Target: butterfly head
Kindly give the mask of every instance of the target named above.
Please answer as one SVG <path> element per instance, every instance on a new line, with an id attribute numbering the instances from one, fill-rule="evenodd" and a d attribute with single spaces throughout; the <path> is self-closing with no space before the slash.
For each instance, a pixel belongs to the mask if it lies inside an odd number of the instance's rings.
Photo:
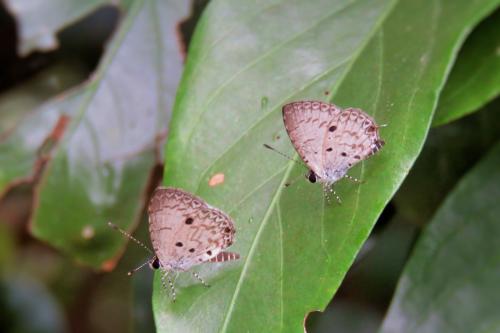
<path id="1" fill-rule="evenodd" d="M 311 183 L 315 183 L 317 182 L 327 184 L 332 184 L 336 182 L 340 179 L 343 178 L 347 171 L 347 169 L 343 170 L 336 170 L 334 169 L 330 170 L 326 169 L 324 175 L 320 176 L 313 171 L 314 170 L 309 170 L 308 175 L 307 173 L 306 177 Z"/>
<path id="2" fill-rule="evenodd" d="M 149 263 L 150 268 L 154 270 L 156 270 L 160 268 L 160 262 L 157 256 L 155 256 Z"/>
<path id="3" fill-rule="evenodd" d="M 309 181 L 309 182 L 314 183 L 316 183 L 318 177 L 317 176 L 314 172 L 313 170 L 309 170 L 309 172 L 306 176 Z"/>

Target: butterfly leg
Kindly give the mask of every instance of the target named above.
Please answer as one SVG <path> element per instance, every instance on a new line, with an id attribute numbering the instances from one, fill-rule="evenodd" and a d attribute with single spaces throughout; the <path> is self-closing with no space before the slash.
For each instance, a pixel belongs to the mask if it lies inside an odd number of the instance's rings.
<path id="1" fill-rule="evenodd" d="M 334 190 L 332 188 L 332 193 L 339 205 L 343 204 L 342 203 L 341 199 L 340 198 Z"/>
<path id="2" fill-rule="evenodd" d="M 356 183 L 357 183 L 361 184 L 365 182 L 356 178 L 346 174 L 345 176 L 344 174 L 344 178 L 346 178 Z"/>
<path id="3" fill-rule="evenodd" d="M 324 185 L 324 191 L 326 199 L 328 204 L 331 204 L 331 196 L 333 195 L 338 203 L 339 205 L 343 203 L 342 202 L 340 198 L 334 190 L 332 185 L 330 184 L 326 185 Z"/>
<path id="4" fill-rule="evenodd" d="M 161 280 L 162 284 L 166 291 L 168 290 L 167 286 L 166 285 L 165 279 L 167 279 L 170 288 L 172 300 L 174 303 L 176 299 L 176 294 L 174 286 L 169 276 L 168 275 L 168 271 L 164 271 L 166 272 L 162 275 Z"/>
<path id="5" fill-rule="evenodd" d="M 200 277 L 198 273 L 194 272 L 192 272 L 192 275 L 197 279 L 206 287 L 210 287 L 210 285 L 209 285 Z"/>

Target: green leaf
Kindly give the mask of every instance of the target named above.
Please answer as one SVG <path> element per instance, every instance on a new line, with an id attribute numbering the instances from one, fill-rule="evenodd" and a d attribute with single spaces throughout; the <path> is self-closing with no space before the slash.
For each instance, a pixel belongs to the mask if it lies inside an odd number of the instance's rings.
<path id="1" fill-rule="evenodd" d="M 485 158 L 465 176 L 447 198 L 419 240 L 415 249 L 401 278 L 394 298 L 381 332 L 495 332 L 499 330 L 498 309 L 500 294 L 498 287 L 498 277 L 500 273 L 500 244 L 498 240 L 500 207 L 497 202 L 500 195 L 500 141 Z"/>
<path id="2" fill-rule="evenodd" d="M 7 135 L 6 132 L 11 131 L 22 122 L 23 118 L 33 113 L 42 103 L 85 80 L 87 73 L 79 61 L 61 61 L 37 74 L 32 78 L 13 88 L 8 90 L 0 95 L 0 141 Z"/>
<path id="3" fill-rule="evenodd" d="M 0 307 L 2 310 L 2 328 L 9 332 L 44 333 L 55 333 L 64 332 L 67 325 L 60 305 L 50 292 L 42 284 L 30 277 L 19 275 L 7 275 L 0 280 Z"/>
<path id="4" fill-rule="evenodd" d="M 165 173 L 165 184 L 181 187 L 198 194 L 214 206 L 219 207 L 234 217 L 238 232 L 233 250 L 242 254 L 239 262 L 199 266 L 200 274 L 212 285 L 207 290 L 186 273 L 177 280 L 178 300 L 173 304 L 163 289 L 157 273 L 153 300 L 158 331 L 253 332 L 302 332 L 304 318 L 310 311 L 324 309 L 335 292 L 382 210 L 409 171 L 423 144 L 440 89 L 461 41 L 474 24 L 495 8 L 498 1 L 467 1 L 447 0 L 427 2 L 403 1 L 275 1 L 241 2 L 217 0 L 210 3 L 198 25 L 191 46 L 183 79 L 178 92 L 167 150 Z M 305 172 L 304 168 L 263 148 L 261 144 L 268 143 L 290 155 L 294 152 L 282 124 L 281 107 L 285 102 L 304 98 L 330 100 L 343 107 L 361 107 L 387 127 L 380 131 L 387 144 L 380 153 L 354 169 L 351 174 L 367 181 L 360 186 L 342 181 L 336 188 L 343 200 L 343 205 L 325 204 L 321 187 L 300 181 L 285 189 L 283 184 Z M 207 182 L 215 173 L 225 173 L 225 183 L 211 188 Z"/>
<path id="5" fill-rule="evenodd" d="M 61 99 L 57 99 L 49 102 L 40 107 L 37 111 L 30 115 L 23 117 L 19 124 L 13 130 L 6 133 L 5 137 L 0 140 L 0 199 L 11 186 L 24 182 L 34 181 L 36 176 L 41 169 L 46 158 L 46 153 L 50 152 L 59 139 L 60 133 L 54 133 L 64 129 L 67 125 L 67 121 L 81 101 L 81 94 L 76 92 Z"/>
<path id="6" fill-rule="evenodd" d="M 500 29 L 500 12 L 499 10 L 477 27 L 468 38 L 459 54 L 457 61 L 442 92 L 432 125 L 437 126 L 445 124 L 478 110 L 485 104 L 491 100 L 500 93 L 500 35 L 498 32 Z"/>
<path id="7" fill-rule="evenodd" d="M 186 5 L 173 1 L 137 1 L 133 5 L 108 49 L 93 79 L 80 92 L 80 101 L 66 114 L 71 120 L 44 170 L 36 191 L 35 206 L 32 222 L 32 234 L 82 262 L 95 268 L 112 269 L 117 256 L 122 250 L 125 240 L 107 227 L 106 221 L 112 221 L 126 229 L 131 229 L 140 217 L 151 172 L 160 154 L 157 145 L 164 138 L 170 115 L 170 106 L 181 69 L 181 56 L 178 50 L 175 35 L 175 25 L 179 17 L 185 15 Z"/>
<path id="8" fill-rule="evenodd" d="M 342 284 L 337 296 L 332 300 L 324 312 L 312 312 L 307 318 L 306 329 L 308 333 L 337 332 L 359 333 L 364 332 L 375 332 L 383 320 L 383 314 L 380 310 L 380 306 L 388 303 L 392 297 L 397 282 L 407 259 L 418 229 L 413 225 L 405 222 L 397 213 L 392 219 L 377 232 L 373 232 L 363 246 Z"/>
<path id="9" fill-rule="evenodd" d="M 6 0 L 5 2 L 7 7 L 16 18 L 18 22 L 18 32 L 19 38 L 18 53 L 23 56 L 37 50 L 42 51 L 46 51 L 54 49 L 58 47 L 57 33 L 62 29 L 105 4 L 115 2 L 111 0 L 47 0 L 43 1 L 27 0 Z"/>
<path id="10" fill-rule="evenodd" d="M 392 298 L 394 290 L 410 252 L 419 229 L 414 225 L 407 222 L 400 214 L 396 214 L 380 232 L 376 233 L 372 233 L 357 256 L 355 261 L 341 287 L 341 294 L 350 298 L 355 298 L 354 301 L 365 302 L 374 305 L 386 304 Z M 343 299 L 334 298 L 330 306 Z"/>
<path id="11" fill-rule="evenodd" d="M 312 333 L 325 333 L 338 332 L 361 333 L 371 333 L 376 330 L 381 320 L 381 315 L 375 308 L 371 308 L 365 305 L 345 300 L 341 300 L 331 306 L 318 318 L 317 318 L 312 327 L 308 328 L 307 332 Z"/>
<path id="12" fill-rule="evenodd" d="M 476 163 L 480 160 L 483 156 L 500 138 L 500 99 L 497 99 L 478 112 L 470 116 L 440 127 L 431 129 L 425 143 L 424 147 L 412 169 L 395 196 L 394 201 L 397 211 L 408 220 L 416 224 L 423 225 L 428 223 L 438 208 L 459 179 Z"/>

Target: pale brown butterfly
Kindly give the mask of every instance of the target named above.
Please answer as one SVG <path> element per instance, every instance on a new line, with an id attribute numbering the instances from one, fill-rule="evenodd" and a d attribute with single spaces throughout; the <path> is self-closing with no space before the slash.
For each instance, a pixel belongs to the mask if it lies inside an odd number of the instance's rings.
<path id="1" fill-rule="evenodd" d="M 231 252 L 222 251 L 234 243 L 235 228 L 232 219 L 219 209 L 210 206 L 202 199 L 181 189 L 166 187 L 159 187 L 154 192 L 148 207 L 150 236 L 153 246 L 154 252 L 136 239 L 112 223 L 107 223 L 149 251 L 153 256 L 150 260 L 129 272 L 129 276 L 147 264 L 153 269 L 159 269 L 163 272 L 161 281 L 166 289 L 165 279 L 170 287 L 172 298 L 175 302 L 176 294 L 170 273 L 186 271 L 196 265 L 206 262 L 221 262 L 239 259 L 239 254 Z M 198 274 L 194 272 L 192 274 L 206 286 L 208 286 Z"/>
<path id="2" fill-rule="evenodd" d="M 298 101 L 284 105 L 282 109 L 284 125 L 294 147 L 309 170 L 307 177 L 311 183 L 321 182 L 327 195 L 332 192 L 340 203 L 340 198 L 333 190 L 333 184 L 343 177 L 359 182 L 356 178 L 347 175 L 347 171 L 356 164 L 379 151 L 385 143 L 380 137 L 378 132 L 379 126 L 375 123 L 374 119 L 360 109 L 352 108 L 342 109 L 336 105 L 318 101 Z"/>

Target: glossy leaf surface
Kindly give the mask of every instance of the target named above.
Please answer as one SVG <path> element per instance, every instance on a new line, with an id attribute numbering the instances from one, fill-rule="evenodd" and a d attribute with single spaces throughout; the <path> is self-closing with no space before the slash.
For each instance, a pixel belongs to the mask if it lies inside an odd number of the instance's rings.
<path id="1" fill-rule="evenodd" d="M 500 276 L 500 244 L 497 237 L 500 232 L 498 199 L 500 195 L 500 144 L 497 144 L 487 156 L 465 176 L 450 194 L 420 238 L 399 282 L 397 290 L 387 317 L 380 332 L 386 333 L 397 332 L 495 332 L 499 330 L 498 309 L 500 294 L 498 287 L 498 276 Z"/>
<path id="2" fill-rule="evenodd" d="M 500 99 L 497 99 L 485 107 L 470 116 L 430 130 L 424 146 L 414 166 L 396 194 L 393 201 L 400 214 L 415 224 L 423 226 L 429 222 L 450 191 L 471 167 L 477 163 L 489 149 L 491 149 L 500 138 Z"/>
<path id="3" fill-rule="evenodd" d="M 500 29 L 500 11 L 497 11 L 478 26 L 471 34 L 466 41 L 451 72 L 448 80 L 443 90 L 435 116 L 433 120 L 433 126 L 442 125 L 464 116 L 478 110 L 484 105 L 500 93 L 500 35 L 498 32 Z"/>

